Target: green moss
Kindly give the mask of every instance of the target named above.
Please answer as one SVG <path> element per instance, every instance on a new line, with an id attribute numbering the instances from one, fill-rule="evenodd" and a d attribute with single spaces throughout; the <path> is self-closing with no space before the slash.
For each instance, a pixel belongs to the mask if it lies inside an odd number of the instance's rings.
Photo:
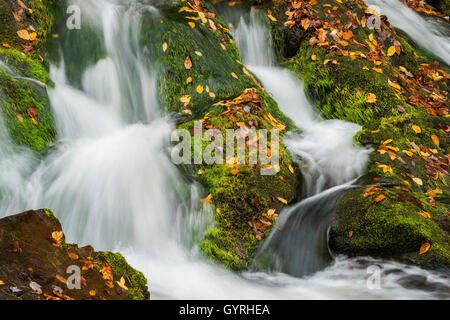
<path id="1" fill-rule="evenodd" d="M 150 298 L 147 286 L 148 282 L 143 273 L 136 270 L 128 264 L 124 257 L 120 253 L 104 252 L 95 252 L 93 258 L 99 261 L 104 264 L 106 263 L 110 265 L 112 268 L 114 279 L 118 280 L 124 277 L 126 285 L 129 289 L 128 292 L 131 298 L 135 300 L 147 300 Z"/>
<path id="2" fill-rule="evenodd" d="M 49 209 L 43 209 L 44 213 L 49 217 L 55 218 L 53 211 Z"/>
<path id="3" fill-rule="evenodd" d="M 330 246 L 332 250 L 350 255 L 369 255 L 387 258 L 405 258 L 410 259 L 417 263 L 437 267 L 450 266 L 450 242 L 447 234 L 439 226 L 436 222 L 440 215 L 439 210 L 429 211 L 433 219 L 427 219 L 420 215 L 421 208 L 409 203 L 399 201 L 400 192 L 391 191 L 384 191 L 388 198 L 380 202 L 376 202 L 373 197 L 363 197 L 363 189 L 356 189 L 347 194 L 339 206 L 337 222 L 331 231 Z M 424 254 L 419 254 L 419 249 L 425 241 L 431 244 L 430 250 Z M 349 231 L 353 232 L 350 238 Z"/>
<path id="4" fill-rule="evenodd" d="M 25 145 L 38 152 L 44 152 L 51 142 L 55 141 L 56 132 L 54 126 L 54 121 L 51 113 L 50 106 L 44 83 L 49 81 L 48 76 L 44 69 L 40 64 L 29 58 L 20 56 L 20 53 L 14 53 L 10 49 L 6 55 L 3 50 L 0 50 L 0 57 L 5 57 L 6 61 L 11 62 L 11 70 L 19 72 L 13 77 L 4 67 L 0 66 L 0 78 L 2 85 L 0 88 L 0 104 L 3 118 L 13 141 L 20 145 Z M 27 109 L 35 107 L 37 111 L 37 115 L 32 118 L 27 114 Z M 35 79 L 42 82 L 38 83 L 34 80 L 25 79 L 27 78 Z"/>

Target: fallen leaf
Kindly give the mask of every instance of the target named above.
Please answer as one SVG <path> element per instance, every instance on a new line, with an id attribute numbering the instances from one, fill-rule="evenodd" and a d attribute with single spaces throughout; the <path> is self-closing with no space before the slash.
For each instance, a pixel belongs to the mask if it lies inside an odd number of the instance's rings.
<path id="1" fill-rule="evenodd" d="M 283 203 L 287 205 L 288 203 L 286 199 L 279 197 L 277 197 L 278 200 Z"/>
<path id="2" fill-rule="evenodd" d="M 380 202 L 385 199 L 385 195 L 381 194 L 379 195 L 375 198 L 376 203 L 377 202 Z"/>
<path id="3" fill-rule="evenodd" d="M 394 55 L 396 52 L 396 50 L 394 46 L 392 46 L 388 48 L 387 54 L 389 57 Z"/>
<path id="4" fill-rule="evenodd" d="M 423 183 L 422 179 L 415 177 L 413 177 L 412 180 L 417 184 L 421 186 L 423 185 Z"/>
<path id="5" fill-rule="evenodd" d="M 430 243 L 426 242 L 425 243 L 424 242 L 420 248 L 419 254 L 421 255 L 422 254 L 426 253 L 430 248 Z"/>
<path id="6" fill-rule="evenodd" d="M 68 255 L 71 259 L 75 260 L 79 259 L 79 256 L 77 254 L 70 252 L 69 251 Z"/>
<path id="7" fill-rule="evenodd" d="M 212 194 L 209 194 L 208 196 L 200 200 L 202 203 L 212 203 Z"/>
<path id="8" fill-rule="evenodd" d="M 375 103 L 377 101 L 376 96 L 375 94 L 371 93 L 369 93 L 369 96 L 367 98 L 367 102 L 370 103 Z"/>
<path id="9" fill-rule="evenodd" d="M 192 67 L 192 62 L 189 56 L 188 56 L 185 61 L 184 65 L 187 70 L 190 70 Z"/>
<path id="10" fill-rule="evenodd" d="M 167 42 L 164 42 L 162 48 L 163 48 L 163 52 L 166 52 L 168 48 L 168 46 Z"/>
<path id="11" fill-rule="evenodd" d="M 412 125 L 412 127 L 413 131 L 414 131 L 419 134 L 419 133 L 423 132 L 422 131 L 420 127 L 416 125 Z"/>
<path id="12" fill-rule="evenodd" d="M 21 39 L 29 41 L 30 39 L 30 35 L 27 30 L 23 29 L 18 31 L 17 32 L 18 35 Z"/>
<path id="13" fill-rule="evenodd" d="M 120 280 L 121 281 L 116 281 L 117 283 L 122 289 L 127 290 L 128 290 L 128 288 L 125 284 L 125 280 L 123 276 L 122 276 Z"/>
<path id="14" fill-rule="evenodd" d="M 431 138 L 434 144 L 435 144 L 438 148 L 440 143 L 439 139 L 436 135 L 432 135 Z"/>

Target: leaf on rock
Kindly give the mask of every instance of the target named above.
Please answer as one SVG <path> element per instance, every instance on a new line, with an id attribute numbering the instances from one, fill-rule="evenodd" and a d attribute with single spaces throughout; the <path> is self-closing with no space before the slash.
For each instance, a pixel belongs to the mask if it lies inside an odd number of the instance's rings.
<path id="1" fill-rule="evenodd" d="M 424 242 L 420 248 L 419 255 L 420 253 L 420 255 L 425 253 L 429 250 L 431 245 L 429 244 L 431 243 L 426 242 L 425 243 Z"/>

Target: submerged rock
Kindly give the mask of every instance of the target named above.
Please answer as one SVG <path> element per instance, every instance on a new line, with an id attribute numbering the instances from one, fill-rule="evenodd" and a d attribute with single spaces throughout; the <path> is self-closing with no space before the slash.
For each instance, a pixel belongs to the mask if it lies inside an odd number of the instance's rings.
<path id="1" fill-rule="evenodd" d="M 0 300 L 94 300 L 149 299 L 149 295 L 146 278 L 142 273 L 132 268 L 120 254 L 108 252 L 96 252 L 90 245 L 80 248 L 75 244 L 69 244 L 65 242 L 65 237 L 59 222 L 50 210 L 44 209 L 35 211 L 29 211 L 0 219 Z"/>

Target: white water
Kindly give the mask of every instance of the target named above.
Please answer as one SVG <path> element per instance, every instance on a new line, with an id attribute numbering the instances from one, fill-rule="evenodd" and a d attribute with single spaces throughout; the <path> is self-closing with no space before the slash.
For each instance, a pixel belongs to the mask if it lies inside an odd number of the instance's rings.
<path id="1" fill-rule="evenodd" d="M 12 147 L 4 130 L 0 127 L 0 143 L 2 148 L 0 189 L 3 197 L 0 201 L 1 216 L 33 208 L 50 207 L 60 219 L 69 241 L 94 245 L 97 250 L 117 250 L 123 252 L 131 264 L 146 273 L 153 298 L 198 299 L 338 299 L 385 298 L 398 299 L 413 298 L 422 299 L 436 297 L 435 293 L 414 287 L 408 288 L 402 283 L 413 276 L 420 277 L 426 285 L 445 285 L 446 279 L 423 269 L 368 259 L 353 259 L 339 258 L 333 265 L 307 278 L 297 278 L 281 273 L 250 272 L 238 275 L 210 263 L 201 256 L 193 243 L 211 219 L 209 207 L 198 207 L 200 196 L 197 186 L 186 186 L 164 151 L 169 141 L 169 134 L 173 127 L 169 119 L 161 118 L 155 95 L 155 76 L 143 62 L 140 49 L 136 44 L 142 14 L 154 13 L 155 9 L 147 5 L 125 6 L 115 5 L 113 0 L 80 0 L 79 5 L 92 16 L 91 23 L 104 35 L 107 58 L 88 68 L 83 79 L 83 90 L 78 89 L 67 83 L 64 74 L 64 65 L 52 67 L 51 75 L 57 86 L 49 92 L 60 138 L 60 145 L 36 167 L 36 161 L 29 152 Z M 381 290 L 371 290 L 366 285 L 367 265 L 376 263 L 381 266 L 383 273 Z M 330 177 L 333 170 L 325 169 Z M 398 269 L 396 273 L 388 273 L 392 269 Z M 297 105 L 304 109 L 309 107 Z"/>
<path id="2" fill-rule="evenodd" d="M 406 32 L 411 38 L 415 42 L 420 46 L 442 59 L 447 65 L 450 65 L 450 31 L 446 22 L 440 23 L 433 18 L 426 18 L 420 15 L 412 9 L 408 7 L 398 0 L 366 0 L 367 5 L 379 14 L 385 14 L 388 18 L 389 22 L 395 27 L 399 28 Z"/>

